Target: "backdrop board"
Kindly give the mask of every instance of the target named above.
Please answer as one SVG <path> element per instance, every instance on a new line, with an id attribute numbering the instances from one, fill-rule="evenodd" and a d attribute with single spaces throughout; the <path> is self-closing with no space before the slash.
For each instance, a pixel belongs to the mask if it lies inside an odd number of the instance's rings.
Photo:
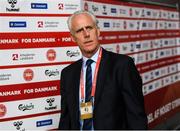
<path id="1" fill-rule="evenodd" d="M 145 100 L 145 107 L 148 119 L 149 128 L 151 129 L 169 118 L 173 115 L 180 111 L 180 31 L 179 12 L 175 9 L 156 6 L 130 3 L 117 1 L 101 0 L 34 0 L 1 0 L 0 3 L 0 130 L 42 130 L 57 129 L 61 112 L 60 99 L 61 101 L 60 88 L 60 77 L 62 69 L 73 62 L 81 58 L 81 53 L 78 47 L 71 39 L 66 22 L 68 17 L 75 11 L 82 9 L 91 11 L 97 16 L 101 33 L 99 40 L 102 46 L 106 49 L 113 52 L 129 55 L 133 58 L 143 80 L 143 92 Z"/>
<path id="2" fill-rule="evenodd" d="M 101 35 L 100 40 L 104 48 L 111 51 L 128 55 L 134 58 L 135 63 L 140 73 L 143 80 L 143 92 L 145 100 L 145 106 L 148 119 L 149 128 L 151 129 L 157 125 L 163 122 L 169 118 L 174 114 L 180 111 L 180 71 L 180 66 L 179 62 L 180 58 L 180 35 L 179 14 L 176 9 L 162 7 L 158 6 L 154 6 L 142 4 L 128 3 L 120 2 L 116 0 L 112 1 L 104 0 L 84 0 L 82 5 L 84 10 L 89 10 L 96 14 L 96 15 L 99 20 L 99 25 L 102 32 Z"/>
<path id="3" fill-rule="evenodd" d="M 59 122 L 60 114 L 61 110 L 60 103 L 61 98 L 60 93 L 60 75 L 63 68 L 81 57 L 81 53 L 75 43 L 72 44 L 66 23 L 67 18 L 75 11 L 81 8 L 81 0 L 6 0 L 1 0 L 0 3 L 0 130 L 16 130 L 20 131 L 27 130 L 42 130 L 57 129 Z"/>

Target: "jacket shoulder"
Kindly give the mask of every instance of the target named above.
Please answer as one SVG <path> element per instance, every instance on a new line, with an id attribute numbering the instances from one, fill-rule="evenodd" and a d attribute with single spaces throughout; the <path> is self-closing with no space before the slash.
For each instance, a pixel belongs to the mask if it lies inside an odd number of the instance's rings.
<path id="1" fill-rule="evenodd" d="M 78 59 L 80 60 L 74 62 L 67 66 L 61 71 L 63 72 L 71 72 L 79 67 L 81 67 L 82 63 L 82 59 Z"/>
<path id="2" fill-rule="evenodd" d="M 134 62 L 133 58 L 129 56 L 124 54 L 120 54 L 109 51 L 103 50 L 105 51 L 105 55 L 106 54 L 109 56 L 110 60 L 115 61 L 120 61 L 121 63 L 124 62 L 133 61 Z"/>

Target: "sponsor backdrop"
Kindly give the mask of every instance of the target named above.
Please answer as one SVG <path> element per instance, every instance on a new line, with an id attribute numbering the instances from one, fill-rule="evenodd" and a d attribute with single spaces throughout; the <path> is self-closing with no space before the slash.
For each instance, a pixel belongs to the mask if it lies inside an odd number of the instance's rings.
<path id="1" fill-rule="evenodd" d="M 17 130 L 21 131 L 26 130 L 44 130 L 57 129 L 61 112 L 60 101 L 61 98 L 60 93 L 60 75 L 63 68 L 74 61 L 78 60 L 81 56 L 79 48 L 71 41 L 66 23 L 68 17 L 75 11 L 81 9 L 81 0 L 6 0 L 1 0 L 0 3 L 0 130 Z"/>
<path id="2" fill-rule="evenodd" d="M 180 92 L 178 89 L 180 86 L 180 30 L 179 15 L 177 10 L 169 8 L 148 5 L 118 2 L 114 0 L 110 2 L 107 0 L 58 0 L 26 0 L 1 0 L 0 3 L 0 129 L 17 130 L 41 130 L 57 129 L 61 112 L 60 101 L 60 75 L 63 68 L 73 62 L 81 58 L 81 54 L 79 49 L 75 43 L 71 40 L 66 23 L 67 18 L 75 11 L 81 9 L 92 11 L 98 18 L 101 31 L 101 35 L 99 39 L 103 47 L 108 50 L 113 52 L 125 54 L 131 56 L 134 60 L 143 80 L 143 92 L 145 100 L 145 106 L 149 124 L 149 128 L 152 128 L 170 117 L 174 114 L 180 111 Z"/>

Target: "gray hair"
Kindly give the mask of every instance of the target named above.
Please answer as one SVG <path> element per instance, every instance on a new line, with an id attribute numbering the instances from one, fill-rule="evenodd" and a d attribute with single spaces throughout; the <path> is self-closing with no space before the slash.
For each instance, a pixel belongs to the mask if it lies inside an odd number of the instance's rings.
<path id="1" fill-rule="evenodd" d="M 91 15 L 91 17 L 93 20 L 96 26 L 98 27 L 98 21 L 96 17 L 92 12 L 83 10 L 80 10 L 75 12 L 68 18 L 67 22 L 68 26 L 68 27 L 71 33 L 73 32 L 71 32 L 72 26 L 71 28 L 72 24 L 72 19 L 75 15 L 84 14 L 88 14 L 90 17 Z"/>

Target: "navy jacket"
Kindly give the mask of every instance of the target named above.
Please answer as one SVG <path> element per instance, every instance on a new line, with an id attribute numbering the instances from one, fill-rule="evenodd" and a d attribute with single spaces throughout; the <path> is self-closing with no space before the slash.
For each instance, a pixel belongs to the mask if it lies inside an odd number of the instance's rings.
<path id="1" fill-rule="evenodd" d="M 133 61 L 130 57 L 121 54 L 117 54 L 107 51 L 103 49 L 101 61 L 97 78 L 97 83 L 96 87 L 94 107 L 93 118 L 94 129 L 147 129 L 147 117 L 145 113 L 144 104 L 144 98 L 142 92 L 142 81 L 138 71 L 137 70 Z M 61 75 L 61 116 L 60 120 L 59 129 L 80 129 L 79 118 L 80 114 L 79 113 L 79 88 L 80 76 L 82 64 L 82 58 L 76 62 L 63 69 Z"/>

